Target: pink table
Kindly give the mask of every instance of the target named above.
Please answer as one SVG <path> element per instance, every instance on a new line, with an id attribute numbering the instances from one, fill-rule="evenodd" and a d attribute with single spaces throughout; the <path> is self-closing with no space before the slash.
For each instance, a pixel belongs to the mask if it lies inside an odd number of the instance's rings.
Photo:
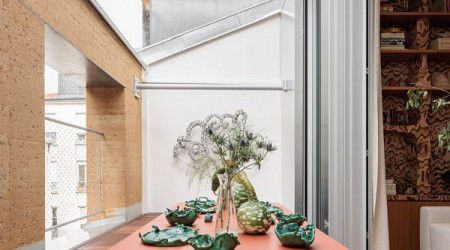
<path id="1" fill-rule="evenodd" d="M 162 214 L 131 234 L 126 238 L 114 245 L 111 249 L 122 250 L 140 250 L 138 249 L 147 250 L 156 249 L 161 250 L 168 249 L 181 250 L 194 249 L 189 245 L 177 247 L 158 247 L 146 245 L 142 243 L 139 237 L 139 233 L 143 234 L 154 229 L 151 227 L 155 225 L 162 229 L 169 228 L 170 226 L 166 220 L 164 214 Z M 239 234 L 238 237 L 241 244 L 235 249 L 240 250 L 269 250 L 294 249 L 282 246 L 274 232 L 274 226 L 272 226 L 266 234 L 254 236 L 254 235 Z M 347 248 L 324 233 L 316 228 L 315 233 L 315 239 L 309 249 L 324 250 L 343 250 Z M 204 223 L 204 215 L 200 215 L 192 227 L 195 229 L 199 229 L 199 234 L 209 234 L 214 236 L 214 230 L 216 213 L 212 223 Z M 286 214 L 293 213 L 290 211 L 280 204 L 274 202 L 274 205 L 283 209 Z M 182 202 L 178 206 L 183 207 Z"/>

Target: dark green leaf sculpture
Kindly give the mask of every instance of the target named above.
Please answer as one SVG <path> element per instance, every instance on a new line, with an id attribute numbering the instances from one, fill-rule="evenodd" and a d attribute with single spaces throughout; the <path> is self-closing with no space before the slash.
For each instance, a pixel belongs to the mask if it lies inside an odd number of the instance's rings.
<path id="1" fill-rule="evenodd" d="M 178 207 L 174 210 L 172 210 L 168 208 L 167 209 L 165 213 L 165 216 L 170 225 L 175 226 L 173 225 L 180 224 L 186 226 L 190 226 L 194 223 L 198 216 L 198 212 L 195 208 L 191 208 L 179 209 L 179 207 Z"/>
<path id="2" fill-rule="evenodd" d="M 224 232 L 226 233 L 220 233 L 213 237 L 207 234 L 201 234 L 191 238 L 188 242 L 195 250 L 232 250 L 236 248 L 240 243 L 236 234 L 234 233 Z"/>
<path id="3" fill-rule="evenodd" d="M 215 207 L 214 209 L 215 204 L 215 200 L 211 200 L 206 197 L 200 197 L 194 200 L 186 201 L 185 200 L 185 204 L 187 207 L 191 207 L 196 208 L 198 212 L 202 214 L 209 213 L 215 213 Z"/>
<path id="4" fill-rule="evenodd" d="M 287 223 L 279 222 L 275 229 L 275 233 L 282 245 L 288 247 L 302 248 L 306 248 L 310 246 L 314 240 L 315 236 L 315 227 L 311 224 L 306 225 L 308 226 L 303 227 L 296 223 Z"/>
<path id="5" fill-rule="evenodd" d="M 197 235 L 199 230 L 194 230 L 189 227 L 181 225 L 175 225 L 177 226 L 167 229 L 160 230 L 157 226 L 153 226 L 154 230 L 148 232 L 142 235 L 139 232 L 139 236 L 141 239 L 142 243 L 149 245 L 162 247 L 179 246 L 186 245 L 189 239 Z"/>
<path id="6" fill-rule="evenodd" d="M 298 223 L 296 224 L 302 225 L 303 223 L 306 219 L 307 218 L 302 215 L 297 213 L 286 215 L 282 212 L 277 212 L 275 215 L 279 221 L 285 224 L 292 223 Z"/>

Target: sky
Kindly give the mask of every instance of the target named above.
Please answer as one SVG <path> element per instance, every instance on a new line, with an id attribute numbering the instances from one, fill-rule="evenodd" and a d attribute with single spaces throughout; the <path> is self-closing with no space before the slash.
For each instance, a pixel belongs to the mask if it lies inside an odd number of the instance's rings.
<path id="1" fill-rule="evenodd" d="M 44 77 L 45 81 L 45 94 L 53 93 L 57 93 L 58 91 L 58 72 L 46 65 L 45 66 L 45 73 Z"/>
<path id="2" fill-rule="evenodd" d="M 142 48 L 142 4 L 141 0 L 96 0 L 101 6 L 131 45 L 134 48 Z"/>

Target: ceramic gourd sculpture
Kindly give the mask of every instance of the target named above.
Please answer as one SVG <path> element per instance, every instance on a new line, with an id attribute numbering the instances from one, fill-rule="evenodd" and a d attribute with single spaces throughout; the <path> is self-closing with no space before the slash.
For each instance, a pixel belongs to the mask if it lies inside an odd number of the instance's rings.
<path id="1" fill-rule="evenodd" d="M 244 233 L 253 235 L 266 233 L 270 227 L 272 222 L 271 215 L 266 206 L 258 201 L 256 193 L 245 172 L 241 172 L 235 176 L 232 189 L 235 206 L 237 210 L 237 221 L 240 228 Z M 212 189 L 215 193 L 218 187 L 217 174 L 220 174 L 223 170 L 219 168 L 213 176 L 212 185 Z"/>
<path id="2" fill-rule="evenodd" d="M 271 215 L 267 210 L 268 209 L 257 200 L 249 200 L 240 206 L 237 213 L 237 218 L 239 227 L 246 233 L 255 235 L 256 234 L 263 234 L 267 232 L 272 224 L 272 220 Z"/>

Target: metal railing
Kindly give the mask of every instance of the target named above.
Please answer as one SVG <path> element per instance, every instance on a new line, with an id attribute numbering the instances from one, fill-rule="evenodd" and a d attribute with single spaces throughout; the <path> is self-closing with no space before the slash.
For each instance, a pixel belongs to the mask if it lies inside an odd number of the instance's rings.
<path id="1" fill-rule="evenodd" d="M 78 227 L 87 222 L 87 218 L 102 213 L 102 208 L 101 157 L 101 146 L 103 133 L 92 129 L 47 117 L 45 119 L 45 174 L 46 178 L 45 183 L 45 231 L 52 231 L 52 237 L 58 237 L 58 228 L 71 224 Z M 76 225 L 75 222 L 81 222 Z"/>

